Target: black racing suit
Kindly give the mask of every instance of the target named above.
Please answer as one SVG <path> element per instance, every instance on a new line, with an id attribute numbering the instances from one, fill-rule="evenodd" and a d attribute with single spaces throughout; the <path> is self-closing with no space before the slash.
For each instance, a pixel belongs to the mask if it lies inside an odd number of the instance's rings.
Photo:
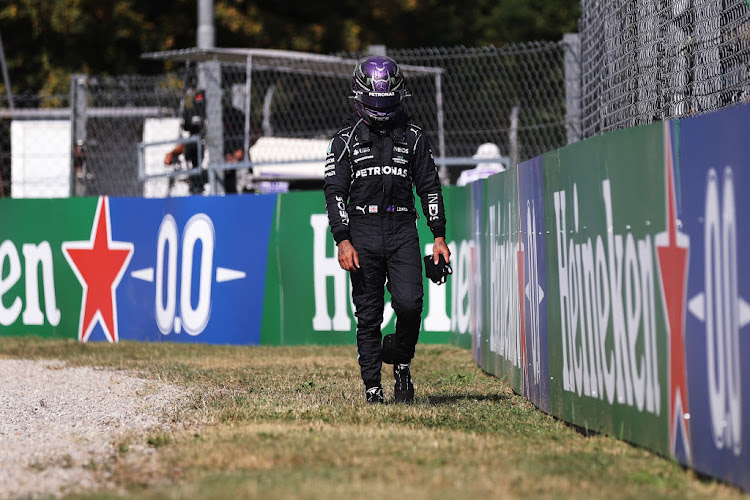
<path id="1" fill-rule="evenodd" d="M 422 261 L 416 225 L 417 212 L 414 203 L 414 186 L 421 200 L 423 211 L 434 237 L 444 237 L 446 221 L 440 181 L 426 134 L 402 113 L 395 118 L 390 130 L 383 132 L 369 127 L 355 115 L 349 118 L 345 127 L 335 134 L 329 145 L 326 161 L 324 187 L 329 224 L 336 243 L 349 239 L 359 256 L 360 269 L 350 274 L 353 301 L 356 309 L 358 358 L 363 381 L 367 388 L 381 385 L 381 327 L 384 309 L 384 287 L 386 279 L 396 317 L 395 339 L 398 363 L 408 363 L 413 358 L 421 324 L 423 291 L 422 280 Z"/>

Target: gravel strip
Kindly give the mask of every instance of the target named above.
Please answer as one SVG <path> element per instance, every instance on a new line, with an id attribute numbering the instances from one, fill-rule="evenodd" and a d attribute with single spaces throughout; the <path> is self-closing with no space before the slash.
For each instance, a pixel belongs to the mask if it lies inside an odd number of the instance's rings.
<path id="1" fill-rule="evenodd" d="M 153 449 L 145 445 L 144 434 L 169 430 L 171 426 L 168 417 L 187 393 L 184 389 L 138 378 L 131 373 L 91 367 L 68 367 L 62 362 L 0 359 L 0 498 L 59 496 L 77 491 L 111 486 L 107 468 L 100 466 L 121 452 L 122 443 L 135 443 L 128 447 L 128 455 L 154 453 Z"/>

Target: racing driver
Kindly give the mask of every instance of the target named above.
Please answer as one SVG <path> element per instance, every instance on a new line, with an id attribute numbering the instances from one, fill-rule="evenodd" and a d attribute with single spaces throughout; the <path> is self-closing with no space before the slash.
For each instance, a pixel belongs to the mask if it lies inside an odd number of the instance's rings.
<path id="1" fill-rule="evenodd" d="M 326 158 L 324 191 L 330 228 L 338 249 L 338 262 L 350 275 L 353 302 L 356 309 L 358 361 L 368 403 L 384 403 L 381 369 L 384 361 L 393 364 L 395 402 L 411 402 L 415 397 L 410 368 L 420 330 L 423 301 L 422 262 L 416 223 L 418 215 L 414 202 L 414 187 L 421 200 L 422 209 L 434 238 L 433 259 L 436 265 L 441 255 L 449 263 L 450 252 L 445 240 L 446 219 L 440 181 L 427 136 L 401 107 L 402 99 L 409 96 L 401 69 L 393 59 L 383 56 L 369 56 L 357 62 L 352 78 L 351 93 L 356 111 L 330 141 Z M 381 328 L 384 313 L 385 285 L 391 294 L 396 324 L 388 357 L 383 351 Z"/>

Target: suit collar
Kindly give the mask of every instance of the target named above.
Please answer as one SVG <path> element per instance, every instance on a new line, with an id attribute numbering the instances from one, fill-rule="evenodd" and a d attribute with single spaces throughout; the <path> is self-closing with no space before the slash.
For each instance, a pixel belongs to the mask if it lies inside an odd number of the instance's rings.
<path id="1" fill-rule="evenodd" d="M 394 119 L 392 126 L 388 132 L 388 134 L 393 140 L 401 143 L 406 142 L 406 129 L 408 116 L 401 111 Z M 372 136 L 374 132 L 364 121 L 360 121 L 358 115 L 352 115 L 349 119 L 351 125 L 356 125 L 355 132 L 357 139 L 361 142 L 366 143 L 372 141 Z"/>

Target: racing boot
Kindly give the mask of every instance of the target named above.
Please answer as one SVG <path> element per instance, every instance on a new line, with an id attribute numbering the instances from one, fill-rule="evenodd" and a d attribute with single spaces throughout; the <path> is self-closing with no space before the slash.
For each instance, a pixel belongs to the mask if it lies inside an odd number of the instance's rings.
<path id="1" fill-rule="evenodd" d="M 414 398 L 414 387 L 410 372 L 410 364 L 401 364 L 395 363 L 393 371 L 395 380 L 394 392 L 395 402 L 413 402 Z"/>
<path id="2" fill-rule="evenodd" d="M 375 386 L 367 389 L 366 392 L 366 399 L 367 403 L 373 404 L 384 403 L 383 389 L 379 386 Z"/>

